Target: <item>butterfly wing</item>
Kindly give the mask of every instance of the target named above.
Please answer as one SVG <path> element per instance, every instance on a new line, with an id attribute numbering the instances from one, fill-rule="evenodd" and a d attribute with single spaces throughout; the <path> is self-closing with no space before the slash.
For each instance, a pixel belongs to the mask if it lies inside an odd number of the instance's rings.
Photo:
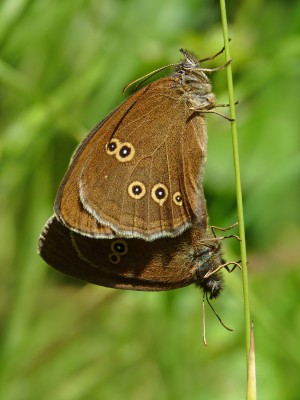
<path id="1" fill-rule="evenodd" d="M 194 283 L 197 279 L 195 271 L 197 263 L 195 253 L 202 244 L 202 240 L 206 233 L 206 224 L 197 225 L 175 238 L 156 239 L 153 243 L 138 239 L 124 239 L 116 238 L 111 240 L 90 238 L 76 233 L 63 225 L 54 215 L 46 225 L 40 237 L 39 244 L 39 252 L 42 258 L 50 265 L 61 272 L 78 279 L 98 285 L 115 288 L 136 290 L 157 291 L 174 289 Z"/>
<path id="2" fill-rule="evenodd" d="M 71 229 L 92 237 L 110 237 L 114 234 L 132 238 L 139 238 L 149 241 L 164 237 L 173 237 L 180 234 L 191 225 L 192 219 L 202 211 L 197 199 L 206 153 L 206 127 L 204 117 L 190 110 L 184 97 L 171 78 L 163 78 L 143 88 L 129 98 L 92 131 L 75 152 L 68 171 L 60 187 L 56 200 L 55 211 L 60 220 Z M 103 227 L 107 227 L 107 236 Z"/>

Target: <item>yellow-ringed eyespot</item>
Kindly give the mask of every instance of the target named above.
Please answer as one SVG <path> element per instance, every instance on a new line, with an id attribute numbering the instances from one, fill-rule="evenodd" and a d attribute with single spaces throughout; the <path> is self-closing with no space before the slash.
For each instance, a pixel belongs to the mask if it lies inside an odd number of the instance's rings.
<path id="1" fill-rule="evenodd" d="M 145 195 L 146 191 L 145 185 L 141 182 L 137 181 L 133 181 L 128 187 L 128 192 L 131 197 L 135 199 L 140 199 Z"/>
<path id="2" fill-rule="evenodd" d="M 176 205 L 181 206 L 182 206 L 183 203 L 181 193 L 179 192 L 175 192 L 173 195 L 173 201 Z"/>
<path id="3" fill-rule="evenodd" d="M 112 155 L 116 154 L 119 149 L 119 148 L 121 144 L 119 140 L 115 138 L 112 138 L 106 145 L 106 150 L 107 154 Z"/>
<path id="4" fill-rule="evenodd" d="M 117 152 L 116 155 L 117 160 L 121 162 L 126 162 L 130 161 L 134 157 L 135 151 L 134 147 L 131 143 L 127 142 L 123 142 L 125 143 L 121 143 L 120 147 L 119 147 Z"/>
<path id="5" fill-rule="evenodd" d="M 157 183 L 159 184 L 154 185 L 151 191 L 151 195 L 152 199 L 156 202 L 161 206 L 163 205 L 163 204 L 166 200 L 168 196 L 168 191 L 167 187 L 163 184 L 161 183 Z"/>

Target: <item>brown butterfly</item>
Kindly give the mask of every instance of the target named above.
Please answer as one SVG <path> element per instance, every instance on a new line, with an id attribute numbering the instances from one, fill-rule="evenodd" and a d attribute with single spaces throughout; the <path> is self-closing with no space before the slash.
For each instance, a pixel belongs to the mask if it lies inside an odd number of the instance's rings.
<path id="1" fill-rule="evenodd" d="M 63 224 L 76 232 L 95 238 L 112 238 L 116 235 L 150 241 L 165 237 L 175 237 L 183 233 L 202 212 L 198 194 L 200 189 L 206 155 L 207 141 L 205 114 L 213 111 L 216 101 L 208 78 L 203 71 L 214 71 L 202 68 L 198 59 L 191 52 L 180 49 L 186 59 L 175 66 L 175 71 L 171 76 L 159 79 L 142 88 L 132 95 L 94 128 L 75 151 L 68 170 L 59 188 L 55 203 L 55 214 Z"/>
<path id="2" fill-rule="evenodd" d="M 46 262 L 62 272 L 87 282 L 115 288 L 153 291 L 173 289 L 195 283 L 213 298 L 222 291 L 223 281 L 219 271 L 222 266 L 226 266 L 221 253 L 220 242 L 208 233 L 206 206 L 202 188 L 202 177 L 206 156 L 207 140 L 205 114 L 209 112 L 217 113 L 214 109 L 216 101 L 208 77 L 204 74 L 213 70 L 202 68 L 198 59 L 188 51 L 180 49 L 186 59 L 175 66 L 175 72 L 169 77 L 159 79 L 137 91 L 93 129 L 76 150 L 66 174 L 60 186 L 55 203 L 55 214 L 46 225 L 39 240 L 39 252 Z"/>
<path id="3" fill-rule="evenodd" d="M 72 277 L 94 284 L 113 288 L 148 291 L 159 291 L 180 288 L 194 283 L 212 298 L 218 297 L 223 288 L 223 280 L 219 270 L 221 266 L 226 266 L 220 248 L 220 242 L 216 239 L 209 240 L 206 229 L 205 219 L 199 223 L 195 223 L 182 234 L 174 238 L 163 238 L 150 242 L 142 239 L 130 238 L 96 239 L 81 235 L 69 229 L 54 216 L 47 223 L 39 241 L 39 251 L 42 258 L 50 265 L 56 269 Z"/>

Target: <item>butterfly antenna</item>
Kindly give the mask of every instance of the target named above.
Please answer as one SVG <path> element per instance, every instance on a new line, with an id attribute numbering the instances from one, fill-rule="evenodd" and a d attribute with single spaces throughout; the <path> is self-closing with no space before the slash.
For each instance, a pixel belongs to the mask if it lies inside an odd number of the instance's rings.
<path id="1" fill-rule="evenodd" d="M 215 315 L 218 319 L 220 323 L 221 323 L 223 327 L 229 331 L 233 331 L 233 329 L 228 327 L 221 319 L 217 313 L 216 312 L 209 300 L 207 292 L 206 291 L 205 295 L 207 302 Z"/>
<path id="2" fill-rule="evenodd" d="M 137 87 L 147 79 L 151 77 L 161 71 L 170 67 L 176 66 L 177 65 L 173 63 L 159 68 L 137 79 L 133 81 L 128 84 L 123 88 L 122 93 L 124 94 L 127 89 L 131 86 L 140 81 L 141 81 Z"/>
<path id="3" fill-rule="evenodd" d="M 207 346 L 206 335 L 206 331 L 205 314 L 205 294 L 203 295 L 202 310 L 202 335 L 204 346 Z"/>

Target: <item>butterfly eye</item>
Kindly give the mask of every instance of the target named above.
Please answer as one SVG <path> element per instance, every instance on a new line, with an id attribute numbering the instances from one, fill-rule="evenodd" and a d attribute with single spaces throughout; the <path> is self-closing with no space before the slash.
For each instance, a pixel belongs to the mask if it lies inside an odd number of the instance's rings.
<path id="1" fill-rule="evenodd" d="M 134 181 L 129 185 L 128 190 L 129 195 L 135 199 L 140 199 L 144 196 L 146 192 L 145 185 L 142 183 L 138 181 Z"/>
<path id="2" fill-rule="evenodd" d="M 120 146 L 120 142 L 119 140 L 114 138 L 110 142 L 106 144 L 106 150 L 107 154 L 112 155 L 114 155 L 118 150 Z"/>
<path id="3" fill-rule="evenodd" d="M 181 206 L 182 206 L 183 202 L 182 201 L 182 197 L 180 192 L 175 192 L 173 196 L 173 200 L 176 205 Z"/>
<path id="4" fill-rule="evenodd" d="M 111 244 L 111 248 L 112 252 L 116 254 L 117 256 L 121 255 L 125 255 L 127 253 L 128 249 L 127 243 L 122 239 L 115 239 L 117 240 L 113 240 Z"/>
<path id="5" fill-rule="evenodd" d="M 134 147 L 131 143 L 128 142 L 122 143 L 116 154 L 117 161 L 118 160 L 122 162 L 126 162 L 130 161 L 134 157 L 135 151 Z"/>
<path id="6" fill-rule="evenodd" d="M 121 259 L 119 255 L 115 253 L 111 254 L 109 254 L 109 259 L 110 263 L 115 264 L 121 263 L 120 262 Z"/>
<path id="7" fill-rule="evenodd" d="M 161 207 L 163 204 L 166 200 L 168 196 L 168 191 L 167 187 L 163 184 L 161 183 L 157 183 L 159 184 L 154 185 L 151 192 L 151 196 L 155 202 L 157 202 Z"/>

